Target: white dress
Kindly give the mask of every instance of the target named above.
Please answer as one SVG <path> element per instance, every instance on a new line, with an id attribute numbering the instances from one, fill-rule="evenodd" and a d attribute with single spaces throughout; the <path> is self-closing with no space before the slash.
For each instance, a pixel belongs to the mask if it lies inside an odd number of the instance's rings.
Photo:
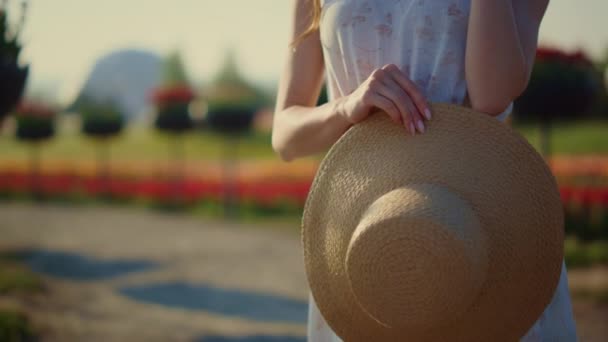
<path id="1" fill-rule="evenodd" d="M 467 94 L 464 66 L 466 38 L 470 0 L 321 0 L 322 9 L 320 27 L 320 33 L 324 56 L 329 99 L 351 94 L 375 69 L 391 63 L 401 68 L 417 85 L 429 101 L 462 104 Z M 564 265 L 557 290 L 552 301 L 538 320 L 521 341 L 576 341 L 576 334 L 568 288 L 565 265 Z M 329 342 L 340 341 L 323 319 L 311 295 L 308 325 L 309 342 Z M 511 106 L 496 119 L 504 121 L 511 112 Z"/>

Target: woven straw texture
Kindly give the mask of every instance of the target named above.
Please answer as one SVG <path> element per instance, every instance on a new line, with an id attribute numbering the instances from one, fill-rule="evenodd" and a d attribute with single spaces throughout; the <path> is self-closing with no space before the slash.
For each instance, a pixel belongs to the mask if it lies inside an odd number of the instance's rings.
<path id="1" fill-rule="evenodd" d="M 382 113 L 376 113 L 347 131 L 330 150 L 319 167 L 305 206 L 302 222 L 302 239 L 307 276 L 314 299 L 325 319 L 338 336 L 347 341 L 516 341 L 533 325 L 551 299 L 559 278 L 563 254 L 563 212 L 555 179 L 543 159 L 519 134 L 490 116 L 457 105 L 433 104 L 433 120 L 428 122 L 426 133 L 412 137 Z"/>

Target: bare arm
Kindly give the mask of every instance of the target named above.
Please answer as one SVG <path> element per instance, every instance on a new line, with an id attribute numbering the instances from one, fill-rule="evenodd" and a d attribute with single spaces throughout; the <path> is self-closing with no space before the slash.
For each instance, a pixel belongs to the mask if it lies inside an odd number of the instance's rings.
<path id="1" fill-rule="evenodd" d="M 427 102 L 416 86 L 397 66 L 390 64 L 377 69 L 350 94 L 333 100 L 326 104 L 315 107 L 323 80 L 324 69 L 323 54 L 318 30 L 301 41 L 296 50 L 288 54 L 287 62 L 280 82 L 273 123 L 272 142 L 273 148 L 283 160 L 290 161 L 296 158 L 325 151 L 334 144 L 349 127 L 363 120 L 374 111 L 382 110 L 396 123 L 401 125 L 412 134 L 425 132 L 425 127 L 423 121 L 431 116 Z M 309 17 L 311 0 L 294 0 L 294 24 L 292 28 L 292 39 L 302 33 L 310 21 Z"/>
<path id="2" fill-rule="evenodd" d="M 470 101 L 474 109 L 494 115 L 499 114 L 506 109 L 510 102 L 520 95 L 527 86 L 534 61 L 540 24 L 548 4 L 549 0 L 472 0 L 467 40 L 465 68 Z"/>
<path id="3" fill-rule="evenodd" d="M 314 154 L 327 149 L 352 125 L 337 113 L 338 101 L 333 101 L 319 107 L 315 107 L 323 81 L 324 64 L 319 34 L 318 30 L 300 42 L 295 51 L 289 51 L 287 61 L 279 85 L 272 132 L 272 144 L 273 148 L 283 160 L 289 161 L 302 156 Z M 295 0 L 293 24 L 291 38 L 294 39 L 305 30 L 310 21 L 311 5 L 312 1 L 304 0 Z"/>

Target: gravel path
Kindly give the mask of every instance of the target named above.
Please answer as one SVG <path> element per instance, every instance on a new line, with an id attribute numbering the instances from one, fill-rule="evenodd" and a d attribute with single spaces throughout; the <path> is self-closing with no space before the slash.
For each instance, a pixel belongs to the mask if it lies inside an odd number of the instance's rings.
<path id="1" fill-rule="evenodd" d="M 296 226 L 282 229 L 253 229 L 249 226 L 220 222 L 203 221 L 197 218 L 120 208 L 41 206 L 2 203 L 0 207 L 0 250 L 23 249 L 42 251 L 58 251 L 99 261 L 136 260 L 153 262 L 158 266 L 151 269 L 91 280 L 70 279 L 48 275 L 48 295 L 34 303 L 26 303 L 36 323 L 48 332 L 48 341 L 190 341 L 206 336 L 246 336 L 259 335 L 282 336 L 305 336 L 305 326 L 302 320 L 277 322 L 261 319 L 246 313 L 226 314 L 187 309 L 167 306 L 132 299 L 120 293 L 120 289 L 155 284 L 187 284 L 193 286 L 206 285 L 252 293 L 269 294 L 283 300 L 293 300 L 298 310 L 304 310 L 308 292 Z"/>
<path id="2" fill-rule="evenodd" d="M 41 206 L 0 203 L 0 250 L 17 250 L 28 251 L 26 258 L 34 269 L 46 274 L 47 292 L 38 298 L 0 300 L 0 304 L 18 306 L 31 313 L 32 318 L 45 334 L 44 341 L 130 341 L 281 342 L 304 341 L 307 289 L 297 226 L 289 226 L 268 228 L 125 208 Z M 588 300 L 576 299 L 574 307 L 580 341 L 608 341 L 608 304 L 598 304 Z M 571 290 L 608 290 L 608 267 L 589 270 L 571 270 L 569 274 Z M 66 267 L 77 274 L 62 273 Z"/>

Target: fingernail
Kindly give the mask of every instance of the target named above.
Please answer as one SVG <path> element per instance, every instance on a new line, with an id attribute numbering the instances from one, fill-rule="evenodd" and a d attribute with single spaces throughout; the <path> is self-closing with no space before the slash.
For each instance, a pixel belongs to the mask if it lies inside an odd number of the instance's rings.
<path id="1" fill-rule="evenodd" d="M 421 122 L 423 121 L 417 121 L 417 125 L 418 129 L 420 132 L 420 133 L 424 133 L 425 132 L 425 128 L 423 123 Z"/>
<path id="2" fill-rule="evenodd" d="M 410 122 L 409 127 L 410 133 L 413 135 L 415 135 L 415 128 L 413 122 Z"/>
<path id="3" fill-rule="evenodd" d="M 431 118 L 431 112 L 427 107 L 424 112 L 424 114 L 427 119 L 427 120 L 431 120 L 432 116 Z"/>

